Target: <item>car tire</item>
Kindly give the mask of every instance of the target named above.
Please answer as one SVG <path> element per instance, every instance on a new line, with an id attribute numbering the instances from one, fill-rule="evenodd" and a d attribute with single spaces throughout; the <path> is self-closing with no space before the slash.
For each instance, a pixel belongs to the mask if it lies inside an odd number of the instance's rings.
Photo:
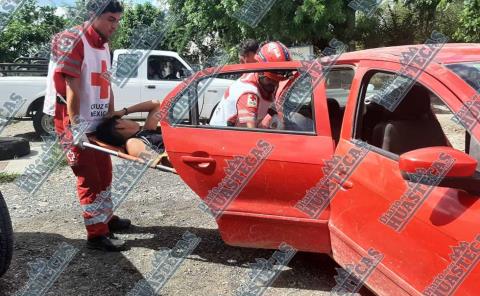
<path id="1" fill-rule="evenodd" d="M 43 104 L 40 104 L 40 107 L 38 108 L 33 116 L 33 126 L 37 136 L 39 137 L 44 136 L 55 134 L 54 123 L 53 116 L 48 115 L 44 113 L 43 112 Z"/>
<path id="2" fill-rule="evenodd" d="M 1 192 L 0 193 L 0 277 L 7 271 L 10 265 L 13 253 L 13 230 L 11 220 L 6 203 Z"/>
<path id="3" fill-rule="evenodd" d="M 0 139 L 0 160 L 7 160 L 16 158 L 30 154 L 30 147 L 29 142 L 25 139 L 17 137 L 4 137 Z"/>

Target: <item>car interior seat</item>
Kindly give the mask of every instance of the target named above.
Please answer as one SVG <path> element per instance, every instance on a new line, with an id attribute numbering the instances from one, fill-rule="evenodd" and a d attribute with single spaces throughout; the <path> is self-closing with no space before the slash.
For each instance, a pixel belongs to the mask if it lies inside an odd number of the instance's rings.
<path id="1" fill-rule="evenodd" d="M 332 98 L 327 98 L 327 103 L 332 136 L 336 143 L 338 143 L 340 136 L 341 126 L 343 118 L 343 113 L 342 113 L 340 105 L 338 101 Z"/>
<path id="2" fill-rule="evenodd" d="M 440 124 L 431 109 L 430 100 L 430 94 L 428 90 L 422 86 L 416 84 L 409 92 L 395 110 L 389 113 L 385 120 L 378 123 L 374 127 L 370 143 L 375 146 L 396 154 L 400 155 L 406 152 L 422 148 L 436 146 L 450 146 Z"/>
<path id="3" fill-rule="evenodd" d="M 477 171 L 480 172 L 480 142 L 479 142 L 473 137 L 469 136 L 469 142 L 468 149 L 469 155 L 470 155 L 474 158 L 479 161 L 477 167 Z"/>
<path id="4" fill-rule="evenodd" d="M 287 130 L 300 131 L 314 131 L 314 121 L 309 117 L 308 117 L 301 113 L 297 112 L 292 112 L 288 118 L 285 123 L 285 129 Z"/>

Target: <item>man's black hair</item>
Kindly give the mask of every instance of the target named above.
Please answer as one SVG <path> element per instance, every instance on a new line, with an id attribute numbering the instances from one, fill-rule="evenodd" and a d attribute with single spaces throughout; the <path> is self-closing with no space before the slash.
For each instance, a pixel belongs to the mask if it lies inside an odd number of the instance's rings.
<path id="1" fill-rule="evenodd" d="M 120 133 L 118 133 L 116 127 L 117 121 L 121 117 L 116 116 L 106 119 L 97 127 L 95 135 L 97 139 L 110 145 L 115 146 L 123 146 L 126 142 Z"/>
<path id="2" fill-rule="evenodd" d="M 87 9 L 90 13 L 94 13 L 95 15 L 99 15 L 107 13 L 123 13 L 124 10 L 123 5 L 120 1 L 116 0 L 90 0 L 87 5 Z M 98 10 L 99 7 L 104 7 L 104 9 L 103 9 L 100 14 Z"/>
<path id="3" fill-rule="evenodd" d="M 239 53 L 241 56 L 245 56 L 249 53 L 253 53 L 256 54 L 260 47 L 258 42 L 256 40 L 252 39 L 245 39 L 241 44 L 239 49 Z"/>

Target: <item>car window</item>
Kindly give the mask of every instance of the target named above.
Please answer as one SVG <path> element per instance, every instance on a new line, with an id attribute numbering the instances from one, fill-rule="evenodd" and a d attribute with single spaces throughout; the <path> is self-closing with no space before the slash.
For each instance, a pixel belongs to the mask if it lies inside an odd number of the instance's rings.
<path id="1" fill-rule="evenodd" d="M 275 90 L 275 83 L 267 82 L 264 89 L 259 88 L 259 82 L 264 75 L 256 72 L 242 73 L 241 77 L 232 75 L 232 73 L 219 75 L 212 79 L 204 79 L 194 84 L 177 96 L 173 110 L 170 115 L 171 122 L 192 125 L 196 125 L 211 128 L 244 129 L 249 127 L 245 122 L 252 121 L 256 125 L 248 129 L 255 131 L 265 130 L 284 132 L 304 132 L 311 133 L 315 131 L 312 95 L 312 81 L 309 74 L 300 75 L 295 71 L 276 71 L 272 74 L 278 75 L 284 78 Z M 239 78 L 235 80 L 231 77 Z"/>
<path id="2" fill-rule="evenodd" d="M 349 68 L 342 68 L 338 69 L 332 69 L 329 73 L 326 79 L 326 85 L 327 103 L 331 128 L 332 138 L 338 143 L 340 136 L 341 127 L 343 120 L 347 100 L 350 94 L 352 82 L 354 77 L 354 70 Z"/>
<path id="3" fill-rule="evenodd" d="M 147 71 L 147 80 L 169 80 L 178 81 L 185 77 L 189 74 L 188 69 L 177 59 L 173 57 L 152 55 L 148 58 Z"/>
<path id="4" fill-rule="evenodd" d="M 313 104 L 312 100 L 313 96 L 312 87 L 312 78 L 307 72 L 297 77 L 292 77 L 293 80 L 289 83 L 278 97 L 276 101 L 276 109 L 283 113 L 283 121 L 284 125 L 281 129 L 295 131 L 314 132 L 314 119 Z"/>
<path id="5" fill-rule="evenodd" d="M 172 125 L 181 124 L 193 125 L 193 124 L 198 122 L 198 117 L 192 116 L 191 111 L 195 109 L 194 103 L 196 105 L 196 99 L 195 84 L 190 84 L 178 94 L 173 100 L 171 108 L 169 108 L 169 115 L 168 117 L 169 121 Z"/>
<path id="6" fill-rule="evenodd" d="M 327 97 L 335 100 L 343 107 L 346 105 L 347 99 L 350 93 L 352 83 L 354 76 L 354 70 L 349 68 L 345 69 L 332 69 L 329 73 L 326 79 L 326 85 Z"/>
<path id="7" fill-rule="evenodd" d="M 480 62 L 475 62 L 471 63 L 468 63 L 452 64 L 446 66 L 471 86 L 478 91 L 480 91 Z"/>
<path id="8" fill-rule="evenodd" d="M 118 57 L 117 62 L 116 73 L 116 77 L 121 78 L 137 78 L 138 76 L 138 67 L 139 61 L 142 57 L 141 54 L 120 54 Z"/>
<path id="9" fill-rule="evenodd" d="M 396 75 L 392 73 L 376 72 L 363 82 L 364 93 L 360 102 L 356 125 L 357 130 L 355 137 L 364 141 L 392 155 L 400 155 L 406 152 L 422 148 L 438 146 L 449 146 L 469 154 L 474 157 L 480 162 L 478 139 L 472 137 L 471 133 L 460 124 L 454 120 L 455 115 L 440 97 L 418 82 L 414 84 L 394 110 L 385 107 L 382 102 L 374 99 L 375 94 L 386 98 L 389 94 L 381 91 L 387 89 L 395 92 L 394 88 L 385 88 L 384 82 L 391 82 Z"/>

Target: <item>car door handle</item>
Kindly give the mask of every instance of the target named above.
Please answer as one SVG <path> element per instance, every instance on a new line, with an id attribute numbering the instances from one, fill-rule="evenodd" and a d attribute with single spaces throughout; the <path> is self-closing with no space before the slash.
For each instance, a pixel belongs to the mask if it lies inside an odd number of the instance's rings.
<path id="1" fill-rule="evenodd" d="M 334 178 L 333 179 L 332 181 L 342 188 L 344 190 L 348 190 L 353 188 L 354 185 L 355 184 L 347 179 L 344 179 L 343 182 L 340 181 Z M 347 177 L 347 173 L 345 170 L 341 170 L 338 174 L 338 176 L 342 178 L 346 178 Z"/>
<path id="2" fill-rule="evenodd" d="M 214 93 L 218 93 L 218 91 L 216 90 L 209 90 L 206 92 Z"/>
<path id="3" fill-rule="evenodd" d="M 354 185 L 353 182 L 346 180 L 342 182 L 339 181 L 335 179 L 334 178 L 331 182 L 335 183 L 337 185 L 343 190 L 347 190 L 352 189 Z"/>
<path id="4" fill-rule="evenodd" d="M 156 86 L 154 85 L 147 85 L 146 87 L 149 89 L 156 89 Z"/>
<path id="5" fill-rule="evenodd" d="M 212 158 L 208 157 L 204 157 L 186 156 L 182 156 L 181 158 L 184 163 L 197 165 L 202 167 L 206 167 L 210 165 L 215 163 L 215 160 Z"/>
<path id="6" fill-rule="evenodd" d="M 347 190 L 352 189 L 354 185 L 353 182 L 347 180 L 343 182 L 344 183 L 340 185 L 342 189 L 343 188 L 345 190 Z"/>

